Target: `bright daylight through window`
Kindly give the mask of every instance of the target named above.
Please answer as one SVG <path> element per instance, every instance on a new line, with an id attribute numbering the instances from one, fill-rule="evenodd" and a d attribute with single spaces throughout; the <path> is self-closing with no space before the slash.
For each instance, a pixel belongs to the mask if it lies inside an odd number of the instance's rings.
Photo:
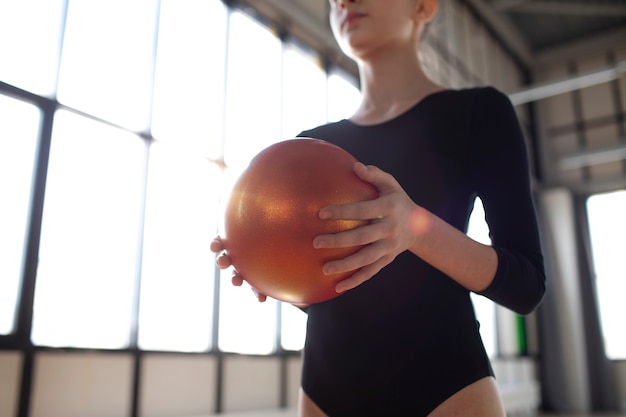
<path id="1" fill-rule="evenodd" d="M 623 321 L 624 313 L 624 294 L 626 294 L 626 258 L 624 250 L 626 246 L 626 190 L 611 193 L 594 195 L 588 199 L 587 204 L 594 267 L 600 316 L 605 345 L 606 354 L 611 359 L 626 360 L 626 334 Z"/>
<path id="2" fill-rule="evenodd" d="M 30 190 L 36 151 L 36 143 L 40 122 L 40 115 L 37 108 L 29 104 L 0 95 L 0 115 L 11 114 L 11 117 L 2 118 L 0 125 L 0 196 L 2 203 L 0 222 L 0 334 L 8 334 L 13 331 L 16 305 L 24 260 L 23 256 L 28 228 L 28 215 L 30 211 Z"/>

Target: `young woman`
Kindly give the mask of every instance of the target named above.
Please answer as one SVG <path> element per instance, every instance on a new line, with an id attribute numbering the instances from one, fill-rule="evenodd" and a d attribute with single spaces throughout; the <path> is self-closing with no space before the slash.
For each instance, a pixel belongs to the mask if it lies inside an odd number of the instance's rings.
<path id="1" fill-rule="evenodd" d="M 525 142 L 513 108 L 506 96 L 492 88 L 446 90 L 430 81 L 422 71 L 416 50 L 425 25 L 437 14 L 437 0 L 331 0 L 330 22 L 335 36 L 343 48 L 359 64 L 363 102 L 351 118 L 303 132 L 302 136 L 323 139 L 343 147 L 361 161 L 353 166 L 357 176 L 378 188 L 379 198 L 367 202 L 321 208 L 319 215 L 321 219 L 368 219 L 370 223 L 355 230 L 316 237 L 311 244 L 318 248 L 367 245 L 356 254 L 323 265 L 326 273 L 359 270 L 336 286 L 342 295 L 332 300 L 308 306 L 307 340 L 304 348 L 300 416 L 430 416 L 499 417 L 505 415 L 488 358 L 483 347 L 469 293 L 478 292 L 522 314 L 530 313 L 541 301 L 545 288 L 543 261 L 531 193 Z M 491 247 L 474 241 L 464 234 L 476 195 L 483 200 L 492 239 Z M 218 265 L 225 269 L 231 262 L 224 252 L 218 258 Z M 223 251 L 219 236 L 212 244 L 212 251 Z M 233 283 L 240 286 L 245 278 L 235 274 Z"/>

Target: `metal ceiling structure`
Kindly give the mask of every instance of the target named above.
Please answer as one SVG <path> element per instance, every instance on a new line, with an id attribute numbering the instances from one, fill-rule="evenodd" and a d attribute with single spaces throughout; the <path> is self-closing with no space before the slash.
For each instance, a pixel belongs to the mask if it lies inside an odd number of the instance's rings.
<path id="1" fill-rule="evenodd" d="M 535 80 L 539 80 L 543 70 L 552 66 L 584 60 L 586 56 L 618 50 L 626 50 L 626 0 L 464 0 L 484 20 L 524 66 Z M 518 104 L 532 102 L 620 79 L 626 72 L 625 56 L 613 55 L 613 62 L 573 75 L 556 80 L 552 79 L 527 86 L 523 90 L 509 94 L 512 102 Z M 554 155 L 551 164 L 556 164 L 558 170 L 586 170 L 592 166 L 611 162 L 626 161 L 626 138 L 622 137 L 615 144 L 588 147 L 568 154 Z M 626 175 L 602 182 L 584 180 L 584 176 L 574 187 L 591 192 L 622 188 L 626 182 Z M 623 119 L 624 115 L 616 115 L 618 119 Z"/>
<path id="2" fill-rule="evenodd" d="M 532 73 L 539 71 L 544 67 L 556 62 L 571 60 L 617 45 L 626 45 L 626 0 L 465 0 L 496 33 L 522 64 Z M 519 104 L 609 81 L 618 77 L 626 70 L 626 61 L 620 61 L 611 66 L 601 68 L 584 74 L 543 85 L 537 85 L 512 95 L 512 100 Z"/>
<path id="3" fill-rule="evenodd" d="M 500 37 L 524 64 L 532 70 L 555 60 L 575 57 L 606 46 L 618 43 L 626 44 L 626 0 L 465 0 L 484 20 L 490 24 Z"/>

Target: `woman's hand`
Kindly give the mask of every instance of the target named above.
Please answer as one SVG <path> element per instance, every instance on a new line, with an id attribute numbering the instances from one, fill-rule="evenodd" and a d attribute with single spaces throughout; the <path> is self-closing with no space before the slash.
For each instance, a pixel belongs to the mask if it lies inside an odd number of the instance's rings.
<path id="1" fill-rule="evenodd" d="M 327 274 L 358 270 L 354 274 L 338 283 L 336 287 L 336 292 L 343 292 L 356 287 L 371 278 L 400 254 L 414 245 L 422 227 L 423 217 L 427 215 L 426 211 L 412 201 L 393 176 L 374 166 L 366 166 L 361 163 L 355 163 L 354 170 L 357 176 L 376 187 L 380 196 L 375 200 L 342 205 L 326 206 L 319 211 L 320 219 L 337 219 L 370 220 L 370 224 L 347 231 L 334 234 L 316 236 L 313 243 L 315 248 L 329 248 L 365 245 L 360 251 L 343 259 L 329 262 L 323 266 L 323 273 Z"/>
<path id="2" fill-rule="evenodd" d="M 217 266 L 221 269 L 226 269 L 232 266 L 230 259 L 227 254 L 224 250 L 224 247 L 220 237 L 216 236 L 211 243 L 210 246 L 211 251 L 215 253 L 220 253 L 217 257 L 216 262 Z M 237 270 L 233 268 L 233 273 L 231 279 L 233 285 L 237 286 L 241 286 L 245 280 L 237 271 Z M 251 286 L 252 290 L 260 303 L 266 301 L 267 297 L 266 295 L 261 293 L 255 288 Z"/>
<path id="3" fill-rule="evenodd" d="M 475 241 L 431 212 L 413 202 L 394 178 L 389 174 L 375 167 L 356 163 L 354 169 L 355 173 L 363 180 L 372 184 L 378 189 L 379 198 L 370 201 L 325 207 L 320 210 L 319 215 L 320 219 L 337 219 L 370 220 L 370 224 L 335 234 L 317 236 L 313 243 L 315 248 L 345 247 L 365 245 L 360 251 L 343 259 L 329 262 L 322 267 L 325 274 L 353 271 L 357 272 L 337 284 L 336 291 L 341 292 L 349 290 L 367 281 L 404 251 L 408 250 L 458 283 L 471 291 L 480 292 L 488 288 L 495 276 L 498 265 L 498 257 L 496 251 L 490 246 Z M 448 256 L 454 252 L 454 257 Z"/>

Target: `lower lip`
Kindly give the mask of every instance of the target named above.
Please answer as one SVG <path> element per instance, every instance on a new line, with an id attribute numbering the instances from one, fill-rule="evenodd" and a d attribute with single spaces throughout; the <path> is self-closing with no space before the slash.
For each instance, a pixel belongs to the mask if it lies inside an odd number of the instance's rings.
<path id="1" fill-rule="evenodd" d="M 364 16 L 356 15 L 358 16 L 349 17 L 351 18 L 345 20 L 343 26 L 347 29 L 349 29 L 359 22 Z"/>

